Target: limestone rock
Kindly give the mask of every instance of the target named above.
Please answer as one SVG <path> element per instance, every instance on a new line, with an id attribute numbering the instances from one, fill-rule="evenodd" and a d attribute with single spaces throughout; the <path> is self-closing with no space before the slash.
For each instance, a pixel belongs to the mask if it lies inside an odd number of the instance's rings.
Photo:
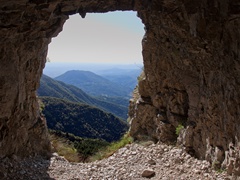
<path id="1" fill-rule="evenodd" d="M 142 173 L 142 177 L 150 178 L 155 176 L 155 174 L 156 174 L 154 170 L 150 169 L 145 169 Z"/>
<path id="2" fill-rule="evenodd" d="M 239 120 L 238 115 L 240 111 L 238 100 L 240 97 L 240 76 L 239 72 L 240 68 L 240 58 L 239 43 L 234 42 L 240 42 L 240 19 L 238 17 L 240 13 L 240 7 L 237 1 L 199 1 L 159 1 L 155 0 L 150 3 L 142 2 L 151 12 L 147 11 L 140 11 L 139 14 L 146 26 L 146 33 L 143 42 L 144 74 L 147 76 L 139 82 L 139 96 L 142 98 L 141 105 L 136 101 L 132 101 L 136 104 L 131 103 L 131 109 L 136 113 L 130 113 L 132 125 L 130 132 L 136 139 L 138 139 L 146 136 L 153 139 L 165 142 L 174 142 L 178 140 L 178 144 L 182 146 L 191 154 L 201 159 L 206 159 L 211 162 L 216 162 L 223 163 L 225 158 L 232 156 L 234 160 L 227 163 L 231 168 L 230 173 L 236 172 L 233 169 L 237 158 L 229 152 L 229 144 L 233 144 L 233 148 L 237 148 L 240 139 Z M 175 131 L 179 124 L 184 125 L 184 130 L 180 133 L 180 137 L 175 136 Z M 144 117 L 143 111 L 149 115 Z"/>
<path id="3" fill-rule="evenodd" d="M 148 163 L 151 165 L 156 165 L 156 161 L 153 160 L 153 159 L 149 159 L 151 160 L 148 160 Z"/>

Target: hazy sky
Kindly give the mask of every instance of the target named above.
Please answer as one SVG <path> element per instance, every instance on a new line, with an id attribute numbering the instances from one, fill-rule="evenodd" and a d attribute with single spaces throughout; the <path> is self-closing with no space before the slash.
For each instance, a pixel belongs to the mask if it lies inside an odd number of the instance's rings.
<path id="1" fill-rule="evenodd" d="M 114 63 L 128 63 L 132 64 L 137 63 L 142 63 L 142 48 L 141 43 L 144 33 L 144 27 L 140 19 L 136 16 L 136 12 L 118 12 L 89 14 L 83 19 L 78 15 L 71 16 L 66 22 L 61 33 L 57 37 L 53 38 L 51 44 L 49 45 L 48 56 L 51 62 L 73 62 Z"/>

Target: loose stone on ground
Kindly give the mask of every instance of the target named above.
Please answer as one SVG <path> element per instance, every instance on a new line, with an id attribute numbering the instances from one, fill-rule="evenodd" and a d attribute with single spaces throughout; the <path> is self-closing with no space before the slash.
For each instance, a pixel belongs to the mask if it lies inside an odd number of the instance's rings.
<path id="1" fill-rule="evenodd" d="M 159 143 L 145 146 L 139 144 L 133 143 L 119 150 L 110 157 L 102 160 L 89 163 L 70 163 L 65 158 L 61 157 L 54 153 L 50 160 L 45 160 L 40 157 L 27 159 L 23 161 L 6 159 L 0 164 L 0 171 L 1 179 L 36 179 L 77 180 L 116 180 L 142 180 L 150 178 L 151 180 L 168 179 L 177 179 L 181 180 L 192 179 L 207 180 L 212 179 L 223 180 L 232 179 L 224 172 L 219 173 L 212 169 L 211 165 L 206 161 L 197 160 L 189 155 L 181 149 L 163 144 Z"/>

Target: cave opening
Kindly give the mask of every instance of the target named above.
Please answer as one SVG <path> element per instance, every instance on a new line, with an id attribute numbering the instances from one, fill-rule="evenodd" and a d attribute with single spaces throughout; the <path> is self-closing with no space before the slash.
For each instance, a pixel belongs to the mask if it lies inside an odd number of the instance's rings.
<path id="1" fill-rule="evenodd" d="M 42 101 L 43 113 L 46 118 L 48 127 L 51 131 L 52 137 L 55 141 L 57 136 L 76 140 L 74 136 L 78 136 L 82 138 L 103 139 L 104 141 L 111 142 L 119 140 L 129 128 L 127 123 L 129 100 L 132 96 L 133 91 L 137 84 L 137 79 L 141 72 L 143 64 L 141 43 L 144 33 L 144 29 L 143 25 L 135 12 L 130 11 L 122 12 L 117 11 L 108 13 L 94 13 L 88 14 L 83 19 L 78 15 L 72 15 L 65 23 L 63 27 L 63 31 L 50 43 L 47 58 L 47 62 L 40 82 L 40 86 L 38 90 L 38 95 Z M 76 147 L 81 148 L 85 145 L 79 143 Z M 95 142 L 89 144 L 97 144 L 101 146 Z"/>

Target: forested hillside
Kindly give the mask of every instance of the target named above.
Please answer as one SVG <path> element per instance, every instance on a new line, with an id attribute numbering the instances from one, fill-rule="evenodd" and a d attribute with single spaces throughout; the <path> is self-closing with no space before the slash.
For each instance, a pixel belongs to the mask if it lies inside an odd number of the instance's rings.
<path id="1" fill-rule="evenodd" d="M 122 135 L 128 130 L 128 124 L 116 117 L 111 114 L 85 104 L 75 103 L 68 101 L 56 98 L 48 97 L 40 97 L 44 105 L 43 112 L 47 120 L 48 128 L 55 130 L 59 130 L 63 132 L 68 132 L 80 137 L 87 138 L 102 139 L 110 142 L 114 141 L 119 140 Z"/>

